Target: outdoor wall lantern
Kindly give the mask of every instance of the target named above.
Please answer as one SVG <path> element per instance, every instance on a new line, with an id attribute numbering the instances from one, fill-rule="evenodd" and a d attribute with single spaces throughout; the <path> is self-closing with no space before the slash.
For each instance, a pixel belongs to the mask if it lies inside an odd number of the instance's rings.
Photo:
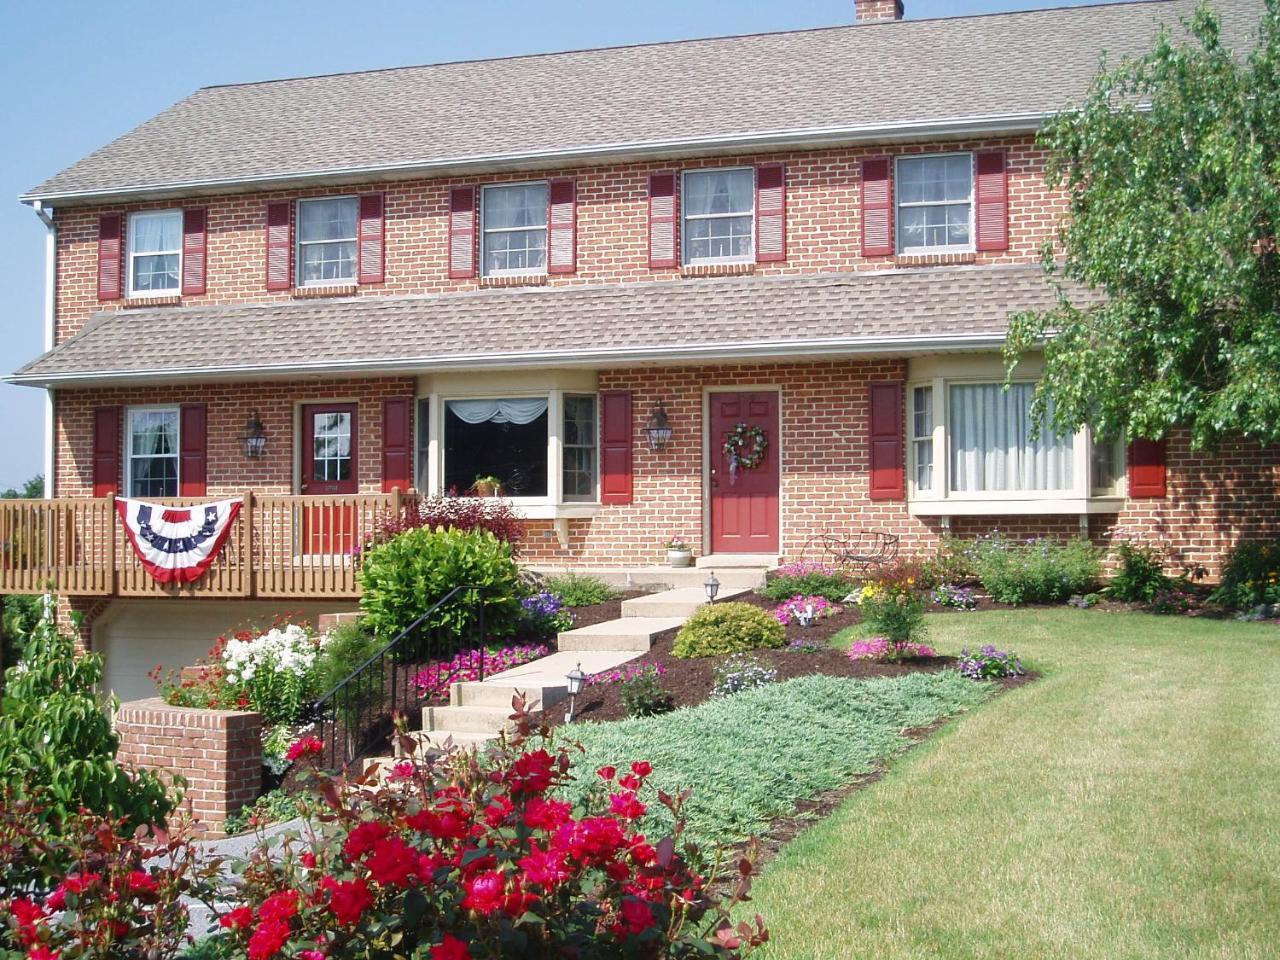
<path id="1" fill-rule="evenodd" d="M 659 399 L 654 406 L 643 429 L 647 437 L 650 448 L 653 452 L 660 452 L 664 450 L 673 436 L 673 430 L 670 424 L 663 402 Z"/>
<path id="2" fill-rule="evenodd" d="M 259 458 L 264 452 L 267 440 L 263 423 L 255 410 L 250 415 L 246 423 L 245 432 L 241 438 L 244 446 L 245 456 L 251 459 Z"/>
<path id="3" fill-rule="evenodd" d="M 718 594 L 720 588 L 720 584 L 713 571 L 704 584 L 704 588 L 709 602 L 713 604 Z"/>
<path id="4" fill-rule="evenodd" d="M 580 661 L 575 668 L 569 672 L 566 676 L 570 698 L 570 706 L 565 718 L 565 723 L 572 723 L 575 709 L 576 696 L 581 693 L 586 677 L 582 670 Z"/>

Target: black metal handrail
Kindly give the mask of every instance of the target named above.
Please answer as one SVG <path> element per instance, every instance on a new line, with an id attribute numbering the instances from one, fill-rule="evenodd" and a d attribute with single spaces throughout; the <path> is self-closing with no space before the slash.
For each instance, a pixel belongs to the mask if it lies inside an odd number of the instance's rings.
<path id="1" fill-rule="evenodd" d="M 308 712 L 323 741 L 329 769 L 344 768 L 389 738 L 396 716 L 423 705 L 458 674 L 456 670 L 429 692 L 412 691 L 412 672 L 422 660 L 445 653 L 469 653 L 479 679 L 483 679 L 485 639 L 485 586 L 461 585 L 454 588 L 314 702 Z M 466 619 L 473 632 L 471 637 L 437 626 L 423 634 L 422 628 L 442 610 L 465 596 L 475 595 L 475 615 Z"/>

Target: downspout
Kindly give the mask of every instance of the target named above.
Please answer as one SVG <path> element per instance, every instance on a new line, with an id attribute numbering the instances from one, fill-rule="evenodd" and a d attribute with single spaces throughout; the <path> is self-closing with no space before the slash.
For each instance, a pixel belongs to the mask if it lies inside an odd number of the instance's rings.
<path id="1" fill-rule="evenodd" d="M 39 199 L 31 205 L 46 227 L 44 322 L 44 352 L 50 352 L 55 345 L 56 303 L 56 251 L 57 233 L 53 209 L 46 207 Z M 46 388 L 44 435 L 44 493 L 47 500 L 54 497 L 56 484 L 54 446 L 54 388 Z"/>

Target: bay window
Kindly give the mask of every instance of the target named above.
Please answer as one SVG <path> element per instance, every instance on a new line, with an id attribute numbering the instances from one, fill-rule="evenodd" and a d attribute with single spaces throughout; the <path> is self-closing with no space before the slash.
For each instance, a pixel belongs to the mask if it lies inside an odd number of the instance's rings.
<path id="1" fill-rule="evenodd" d="M 950 490 L 954 492 L 983 492 L 1070 491 L 1073 487 L 1073 436 L 1054 436 L 1047 423 L 1040 423 L 1038 432 L 1031 411 L 1034 383 L 1014 383 L 1007 389 L 1000 383 L 954 384 L 949 387 L 948 424 L 950 455 Z"/>
<path id="2" fill-rule="evenodd" d="M 594 395 L 565 395 L 563 400 L 564 410 L 564 429 L 562 435 L 563 478 L 562 483 L 563 499 L 567 502 L 594 502 L 597 498 L 597 446 L 596 399 Z"/>
<path id="3" fill-rule="evenodd" d="M 903 254 L 922 254 L 968 252 L 973 250 L 973 213 L 974 163 L 972 153 L 900 157 L 896 160 L 897 250 Z"/>
<path id="4" fill-rule="evenodd" d="M 754 257 L 755 174 L 754 168 L 736 168 L 689 171 L 684 172 L 681 195 L 684 261 L 686 266 L 722 262 L 750 262 Z"/>
<path id="5" fill-rule="evenodd" d="M 548 199 L 548 185 L 546 181 L 537 183 L 485 186 L 481 192 L 481 263 L 483 276 L 537 275 L 546 271 Z"/>
<path id="6" fill-rule="evenodd" d="M 548 399 L 544 397 L 495 399 L 459 399 L 446 401 L 444 420 L 444 489 L 464 494 L 491 480 L 497 481 L 504 495 L 515 498 L 539 498 L 548 496 Z"/>
<path id="7" fill-rule="evenodd" d="M 177 407 L 165 408 L 129 408 L 126 423 L 126 488 L 130 497 L 176 497 L 179 490 L 179 411 Z"/>
<path id="8" fill-rule="evenodd" d="M 356 275 L 358 200 L 354 197 L 306 199 L 298 201 L 297 275 L 302 286 L 355 283 Z"/>
<path id="9" fill-rule="evenodd" d="M 127 275 L 129 296 L 165 295 L 177 293 L 180 289 L 182 234 L 183 213 L 180 209 L 163 211 L 134 213 L 130 215 L 127 228 L 128 264 Z"/>

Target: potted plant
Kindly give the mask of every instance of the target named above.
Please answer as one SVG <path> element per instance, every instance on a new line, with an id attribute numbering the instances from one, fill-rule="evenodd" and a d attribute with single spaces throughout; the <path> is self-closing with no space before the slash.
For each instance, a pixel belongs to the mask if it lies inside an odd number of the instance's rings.
<path id="1" fill-rule="evenodd" d="M 470 491 L 471 494 L 478 497 L 497 497 L 503 495 L 503 486 L 501 480 L 495 476 L 489 475 L 476 476 Z"/>
<path id="2" fill-rule="evenodd" d="M 672 536 L 667 544 L 667 556 L 671 567 L 688 567 L 692 565 L 693 559 L 692 552 L 689 546 L 679 536 Z"/>

